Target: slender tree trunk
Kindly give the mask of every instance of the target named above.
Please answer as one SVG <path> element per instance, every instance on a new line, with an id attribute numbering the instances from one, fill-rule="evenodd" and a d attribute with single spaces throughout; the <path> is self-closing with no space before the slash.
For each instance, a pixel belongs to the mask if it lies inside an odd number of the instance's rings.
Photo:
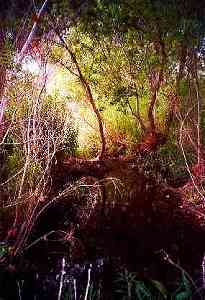
<path id="1" fill-rule="evenodd" d="M 80 81 L 86 93 L 87 100 L 90 102 L 92 108 L 94 113 L 95 113 L 98 123 L 99 130 L 101 141 L 101 148 L 98 158 L 101 159 L 104 157 L 106 149 L 106 141 L 104 133 L 103 123 L 101 115 L 97 107 L 91 91 L 91 89 L 87 81 L 83 75 L 80 68 L 75 55 L 70 48 L 70 54 L 73 61 L 77 69 L 79 76 Z"/>
<path id="2" fill-rule="evenodd" d="M 102 159 L 105 155 L 106 147 L 106 140 L 104 132 L 103 123 L 101 115 L 97 107 L 94 99 L 92 93 L 90 86 L 83 74 L 81 70 L 75 55 L 71 49 L 67 44 L 63 38 L 59 33 L 57 33 L 63 45 L 70 55 L 71 59 L 74 64 L 76 68 L 78 73 L 78 77 L 85 92 L 87 100 L 88 100 L 92 108 L 92 109 L 96 116 L 98 124 L 100 137 L 101 141 L 101 147 L 100 152 L 98 156 L 98 159 Z"/>
<path id="3" fill-rule="evenodd" d="M 161 33 L 157 22 L 156 21 L 157 30 L 157 34 L 156 39 L 154 43 L 156 54 L 158 55 L 160 64 L 160 68 L 154 70 L 150 75 L 149 81 L 151 94 L 150 101 L 148 108 L 148 125 L 146 128 L 144 136 L 142 141 L 137 148 L 137 149 L 142 155 L 151 151 L 155 151 L 159 146 L 163 145 L 166 141 L 166 136 L 162 133 L 157 132 L 155 121 L 154 110 L 156 105 L 158 94 L 163 82 L 164 78 L 164 72 L 167 60 L 167 57 L 165 49 L 165 45 L 161 37 Z"/>
<path id="4" fill-rule="evenodd" d="M 6 65 L 4 61 L 4 52 L 5 38 L 5 34 L 3 30 L 4 29 L 0 29 L 0 127 L 3 123 L 4 119 L 4 112 L 6 104 L 6 103 L 3 98 L 4 94 L 6 79 Z M 0 132 L 0 138 L 2 138 L 2 132 Z"/>
<path id="5" fill-rule="evenodd" d="M 37 19 L 34 23 L 32 28 L 20 52 L 18 53 L 17 60 L 18 63 L 22 63 L 21 62 L 29 47 L 35 35 L 38 25 L 39 20 L 43 13 L 46 7 L 48 0 L 45 0 L 42 6 L 37 15 Z"/>
<path id="6" fill-rule="evenodd" d="M 6 78 L 6 70 L 5 66 L 1 65 L 0 68 L 0 124 L 4 123 L 3 122 L 4 116 L 4 112 L 6 104 L 6 103 L 3 98 L 5 86 Z"/>
<path id="7" fill-rule="evenodd" d="M 4 91 L 5 82 L 6 78 L 6 66 L 4 60 L 4 54 L 5 38 L 5 33 L 3 29 L 1 27 L 0 29 L 0 63 L 1 61 L 0 66 L 0 98 L 2 98 Z"/>
<path id="8" fill-rule="evenodd" d="M 106 148 L 106 141 L 104 133 L 103 122 L 101 116 L 97 107 L 96 106 L 95 101 L 93 98 L 91 90 L 89 85 L 85 79 L 84 77 L 80 77 L 82 85 L 83 85 L 86 92 L 86 94 L 87 98 L 90 103 L 95 114 L 98 122 L 99 130 L 101 141 L 101 149 L 99 154 L 99 158 L 102 159 L 105 154 Z"/>
<path id="9" fill-rule="evenodd" d="M 157 99 L 157 93 L 159 89 L 160 88 L 155 88 L 153 92 L 152 90 L 152 93 L 149 106 L 148 111 L 148 117 L 149 125 L 147 131 L 154 133 L 156 132 L 155 121 L 154 114 L 154 110 Z"/>
<path id="10" fill-rule="evenodd" d="M 184 77 L 184 70 L 186 65 L 187 55 L 187 47 L 185 44 L 185 40 L 181 42 L 178 48 L 178 56 L 177 58 L 179 62 L 178 71 L 176 75 L 175 88 L 175 92 L 170 95 L 169 98 L 169 110 L 165 125 L 165 134 L 168 136 L 171 125 L 173 122 L 176 112 L 178 108 L 180 95 L 180 85 L 181 81 Z"/>

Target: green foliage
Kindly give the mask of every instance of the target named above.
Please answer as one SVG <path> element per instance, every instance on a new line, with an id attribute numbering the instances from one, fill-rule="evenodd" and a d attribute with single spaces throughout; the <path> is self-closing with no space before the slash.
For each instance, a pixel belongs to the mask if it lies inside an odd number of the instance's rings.
<path id="1" fill-rule="evenodd" d="M 136 297 L 141 300 L 142 299 L 150 299 L 151 295 L 150 291 L 149 290 L 145 285 L 143 281 L 138 281 L 135 274 L 129 272 L 125 269 L 124 271 L 119 273 L 115 283 L 121 287 L 117 289 L 114 291 L 118 294 L 119 294 L 120 299 L 136 299 Z"/>
<path id="2" fill-rule="evenodd" d="M 180 147 L 177 143 L 173 134 L 169 139 L 167 143 L 156 152 L 150 153 L 145 157 L 142 158 L 139 163 L 143 168 L 144 172 L 146 176 L 151 177 L 159 183 L 165 182 L 169 184 L 177 183 L 177 180 L 189 178 L 189 174 L 186 167 L 185 163 L 185 159 L 183 155 L 182 151 Z M 184 149 L 186 154 L 186 158 L 189 165 L 193 165 L 195 160 L 195 156 L 192 150 L 188 145 L 184 145 Z"/>
<path id="3" fill-rule="evenodd" d="M 1 66 L 4 66 L 7 70 L 7 68 L 11 68 L 12 66 L 13 59 L 14 47 L 12 42 L 8 39 L 6 39 L 4 46 L 4 48 L 2 49 L 0 49 L 0 62 Z"/>
<path id="4" fill-rule="evenodd" d="M 172 177 L 174 178 L 182 176 L 188 176 L 187 167 L 186 169 L 185 163 L 185 159 L 183 155 L 182 150 L 176 141 L 176 137 L 172 136 L 167 143 L 167 144 L 160 148 L 159 152 L 159 156 L 158 156 L 161 163 L 161 167 L 166 166 L 172 171 Z M 184 145 L 184 149 L 186 156 L 187 161 L 190 166 L 194 164 L 195 156 L 192 149 L 191 150 L 190 145 Z"/>
<path id="5" fill-rule="evenodd" d="M 84 136 L 84 132 L 80 137 L 79 135 L 79 146 L 77 150 L 77 154 L 81 157 L 81 156 L 85 158 L 92 158 L 96 156 L 100 144 L 99 137 L 96 131 L 91 130 L 91 131 L 86 134 L 86 136 Z M 79 133 L 80 135 L 80 132 Z"/>
<path id="6" fill-rule="evenodd" d="M 17 147 L 18 148 L 15 148 L 12 152 L 12 153 L 7 156 L 6 161 L 9 172 L 13 173 L 14 175 L 17 172 L 22 164 L 24 158 L 23 155 L 22 149 L 21 149 Z"/>
<path id="7" fill-rule="evenodd" d="M 47 128 L 52 129 L 53 133 L 53 134 L 58 140 L 61 135 L 61 140 L 59 140 L 59 146 L 57 147 L 60 147 L 65 150 L 66 154 L 72 155 L 76 154 L 76 151 L 78 147 L 78 131 L 77 127 L 74 122 L 74 120 L 71 114 L 66 106 L 65 102 L 58 102 L 50 96 L 49 98 L 49 102 L 45 102 L 45 107 L 43 107 L 44 112 L 43 113 L 44 119 L 44 123 L 46 120 L 47 124 Z M 45 135 L 45 139 L 47 130 L 46 128 Z"/>
<path id="8" fill-rule="evenodd" d="M 179 91 L 179 95 L 183 97 L 189 96 L 188 95 L 189 90 L 188 81 L 185 79 L 184 79 L 180 81 Z"/>
<path id="9" fill-rule="evenodd" d="M 177 300 L 187 300 L 191 299 L 192 295 L 192 292 L 190 283 L 184 272 L 182 272 L 181 275 L 181 281 L 178 288 L 173 295 L 173 298 Z"/>
<path id="10" fill-rule="evenodd" d="M 127 151 L 131 151 L 133 146 L 139 138 L 140 134 L 140 130 L 136 123 L 136 120 L 128 113 L 122 112 L 122 109 L 118 110 L 117 111 L 116 106 L 111 105 L 113 106 L 106 105 L 103 115 L 106 126 L 106 135 L 108 146 L 108 151 L 109 153 L 113 153 L 118 152 L 118 147 L 119 145 L 124 143 L 127 147 Z"/>
<path id="11" fill-rule="evenodd" d="M 6 243 L 2 242 L 0 242 L 0 259 L 8 253 L 8 245 Z"/>
<path id="12" fill-rule="evenodd" d="M 196 49 L 202 40 L 201 35 L 205 23 L 203 10 L 199 12 L 193 0 L 186 4 L 178 0 L 168 1 L 157 0 L 153 1 L 148 0 L 114 1 L 100 0 L 88 2 L 85 7 L 80 7 L 82 1 L 73 1 L 69 4 L 65 1 L 53 1 L 48 6 L 47 15 L 41 18 L 51 21 L 57 20 L 58 28 L 77 60 L 80 69 L 91 90 L 94 99 L 103 119 L 107 143 L 108 153 L 115 154 L 119 149 L 119 145 L 125 145 L 124 155 L 129 153 L 142 136 L 138 113 L 146 126 L 149 117 L 148 112 L 153 89 L 150 74 L 155 74 L 163 67 L 163 78 L 154 109 L 155 125 L 159 131 L 165 131 L 166 119 L 169 114 L 170 105 L 168 96 L 171 92 L 175 93 L 177 70 L 180 60 L 179 50 L 181 46 L 188 47 L 190 51 Z M 6 161 L 9 175 L 13 175 L 23 168 L 27 155 L 29 161 L 25 174 L 25 189 L 34 188 L 43 174 L 44 168 L 47 162 L 43 154 L 64 149 L 68 155 L 82 155 L 89 158 L 95 156 L 100 143 L 98 127 L 95 117 L 86 100 L 85 90 L 79 76 L 78 71 L 71 58 L 68 49 L 62 47 L 55 35 L 54 40 L 58 42 L 48 46 L 52 49 L 47 57 L 42 57 L 52 63 L 54 77 L 43 92 L 36 83 L 37 76 L 19 68 L 9 74 L 8 87 L 5 93 L 9 101 L 6 111 L 5 117 L 11 124 L 11 134 L 6 138 L 9 144 L 16 143 L 21 146 L 14 146 L 12 151 L 7 154 Z M 168 143 L 160 149 L 158 153 L 148 155 L 143 162 L 144 172 L 149 176 L 153 176 L 158 180 L 163 180 L 162 172 L 172 170 L 173 177 L 186 174 L 183 155 L 179 152 L 177 122 L 174 122 Z M 4 29 L 4 44 L 1 50 L 0 63 L 7 69 L 12 67 L 13 57 L 15 51 L 14 44 L 18 25 L 12 33 L 12 26 L 19 24 L 20 16 L 24 14 L 28 7 L 23 7 L 22 0 L 11 5 L 12 10 L 8 13 L 7 5 L 3 5 L 0 13 L 5 20 Z M 179 90 L 180 102 L 176 108 L 177 116 L 187 119 L 187 107 L 195 104 L 195 99 L 189 99 L 189 91 L 188 78 L 191 74 L 186 65 L 185 72 L 187 77 L 180 82 Z M 125 280 L 139 299 L 149 297 L 149 291 L 145 283 L 136 281 L 132 274 L 125 273 L 121 281 Z M 38 129 L 35 137 L 38 141 L 37 145 L 30 144 L 31 151 L 27 151 L 25 146 L 32 140 L 34 133 L 28 125 L 30 121 Z M 192 164 L 194 157 L 193 150 L 189 145 L 185 145 L 188 163 Z M 48 26 L 41 20 L 37 36 L 49 31 Z M 165 292 L 160 283 L 152 281 L 155 286 L 165 298 Z M 162 55 L 159 50 L 159 45 L 164 45 L 166 61 L 162 63 Z M 17 175 L 10 185 L 18 187 L 20 181 Z M 32 23 L 30 19 L 25 32 L 29 32 Z M 205 122 L 204 111 L 201 115 L 202 127 Z M 72 105 L 77 103 L 78 107 L 72 111 Z M 187 127 L 191 128 L 190 123 L 186 120 Z M 203 141 L 205 136 L 204 129 L 202 129 Z M 37 1 L 37 5 L 41 6 L 41 1 Z M 186 291 L 181 291 L 181 298 Z M 74 15 L 75 22 L 70 21 Z M 44 51 L 47 46 L 42 45 Z"/>
<path id="13" fill-rule="evenodd" d="M 157 290 L 159 291 L 160 295 L 162 295 L 163 298 L 166 299 L 168 298 L 168 292 L 164 285 L 160 282 L 157 280 L 150 280 L 151 283 L 156 289 Z"/>
<path id="14" fill-rule="evenodd" d="M 115 141 L 121 134 L 126 135 L 125 139 L 132 149 L 133 143 L 138 141 L 141 134 L 139 121 L 131 112 L 137 113 L 137 101 L 140 115 L 145 125 L 148 124 L 148 110 L 151 96 L 149 78 L 151 72 L 160 68 L 160 58 L 157 54 L 153 43 L 158 35 L 155 24 L 156 19 L 152 17 L 152 13 L 159 19 L 157 24 L 160 28 L 168 57 L 164 70 L 166 80 L 160 89 L 154 111 L 155 123 L 158 131 L 162 132 L 166 132 L 167 119 L 169 114 L 170 104 L 168 95 L 173 92 L 176 72 L 176 68 L 178 61 L 178 52 L 179 43 L 184 36 L 181 27 L 185 17 L 178 20 L 178 9 L 169 5 L 163 5 L 159 7 L 149 3 L 145 4 L 140 1 L 133 1 L 127 5 L 134 10 L 128 12 L 125 5 L 120 1 L 113 4 L 109 4 L 103 1 L 99 1 L 96 9 L 104 10 L 102 16 L 103 22 L 111 22 L 111 31 L 107 34 L 102 33 L 96 24 L 97 31 L 96 35 L 81 23 L 71 29 L 66 40 L 73 50 L 77 58 L 81 70 L 90 86 L 98 107 L 104 119 L 106 130 L 107 130 L 108 148 L 113 147 L 109 140 Z M 81 104 L 85 105 L 84 94 L 77 78 L 70 74 L 71 78 L 67 80 L 68 84 L 63 88 L 69 96 L 69 99 L 74 99 Z M 95 141 L 97 134 L 88 130 L 86 142 L 81 145 L 79 141 L 78 153 L 86 153 L 85 156 L 90 156 L 95 153 L 94 148 L 100 143 Z M 137 16 L 140 20 L 142 15 L 146 18 L 147 22 L 144 26 L 143 32 L 136 30 L 135 27 L 128 24 L 126 30 L 122 31 L 119 29 L 124 25 L 118 24 L 124 17 L 126 21 L 134 19 L 133 11 L 137 12 Z M 180 81 L 180 93 L 182 105 L 186 111 L 186 99 L 188 92 L 187 80 Z M 71 67 L 68 52 L 59 48 L 56 51 L 55 55 L 71 68 L 73 72 L 77 71 Z M 87 123 L 93 123 L 93 118 L 88 116 Z M 139 2 L 143 5 L 139 8 L 134 5 Z M 113 29 L 116 24 L 120 25 L 116 30 Z M 79 135 L 81 135 L 81 124 L 79 127 Z M 171 150 L 161 151 L 167 151 L 171 152 L 175 146 L 171 146 Z M 152 33 L 146 32 L 151 29 L 152 27 Z M 186 20 L 188 26 L 190 21 Z M 168 19 L 168 24 L 164 21 Z M 116 16 L 113 11 L 117 12 Z M 183 161 L 180 156 L 179 160 Z"/>
<path id="15" fill-rule="evenodd" d="M 123 110 L 125 113 L 127 109 L 128 111 L 128 102 L 130 102 L 130 98 L 136 96 L 136 90 L 131 86 L 125 87 L 116 86 L 113 90 L 112 100 L 111 100 L 110 104 L 117 104 L 119 105 L 119 109 Z"/>
<path id="16" fill-rule="evenodd" d="M 181 273 L 181 281 L 177 283 L 177 289 L 173 292 L 168 291 L 164 285 L 160 282 L 156 280 L 149 279 L 145 281 L 138 280 L 135 274 L 125 269 L 121 272 L 117 274 L 117 278 L 115 282 L 116 286 L 115 294 L 118 294 L 118 299 L 136 299 L 140 300 L 145 299 L 150 300 L 157 299 L 186 300 L 190 300 L 192 296 L 191 284 L 187 277 L 183 271 Z"/>
<path id="17" fill-rule="evenodd" d="M 32 161 L 29 165 L 26 176 L 28 177 L 26 179 L 29 184 L 29 185 L 31 188 L 35 188 L 37 183 L 38 183 L 38 182 L 43 170 L 42 168 L 42 164 L 41 163 L 36 161 Z"/>
<path id="18" fill-rule="evenodd" d="M 78 130 L 71 126 L 73 125 L 71 123 L 70 126 L 67 126 L 64 131 L 64 135 L 63 146 L 65 149 L 65 153 L 69 155 L 75 155 L 77 153 L 78 143 Z"/>

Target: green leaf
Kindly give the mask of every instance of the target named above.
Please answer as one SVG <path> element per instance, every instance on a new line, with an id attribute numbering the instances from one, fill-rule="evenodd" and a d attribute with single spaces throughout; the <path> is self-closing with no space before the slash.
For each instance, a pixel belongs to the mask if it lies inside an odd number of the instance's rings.
<path id="1" fill-rule="evenodd" d="M 7 252 L 8 248 L 6 244 L 2 243 L 1 245 L 0 243 L 0 257 L 4 256 Z"/>
<path id="2" fill-rule="evenodd" d="M 175 296 L 175 299 L 178 300 L 187 300 L 191 299 L 191 293 L 188 291 L 184 291 L 182 292 L 181 292 Z"/>
<path id="3" fill-rule="evenodd" d="M 167 290 L 164 286 L 163 284 L 156 280 L 151 280 L 151 282 L 158 291 L 159 289 L 159 291 L 162 295 L 164 298 L 165 299 L 167 299 L 168 295 L 168 291 Z"/>
<path id="4" fill-rule="evenodd" d="M 188 281 L 186 274 L 185 276 L 185 272 L 182 272 L 182 281 L 184 285 L 185 289 L 191 291 L 190 283 L 189 280 Z"/>
<path id="5" fill-rule="evenodd" d="M 152 296 L 150 292 L 143 282 L 141 281 L 137 281 L 135 285 L 135 291 L 139 299 L 151 299 L 151 295 Z"/>

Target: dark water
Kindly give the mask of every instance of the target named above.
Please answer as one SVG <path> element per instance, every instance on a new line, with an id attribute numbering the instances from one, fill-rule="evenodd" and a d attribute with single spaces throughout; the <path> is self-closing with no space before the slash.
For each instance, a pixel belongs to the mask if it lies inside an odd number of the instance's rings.
<path id="1" fill-rule="evenodd" d="M 99 240 L 92 236 L 83 237 L 87 242 L 86 254 L 72 261 L 72 252 L 69 244 L 57 242 L 50 242 L 43 241 L 30 249 L 27 253 L 6 265 L 0 267 L 0 297 L 5 300 L 19 299 L 24 300 L 81 299 L 85 299 L 86 288 L 90 271 L 90 294 L 93 290 L 93 296 L 86 299 L 103 299 L 107 300 L 118 299 L 128 299 L 121 296 L 115 292 L 119 289 L 115 281 L 118 277 L 118 274 L 128 270 L 129 273 L 135 275 L 137 280 L 147 282 L 151 279 L 158 280 L 170 291 L 175 291 L 181 281 L 182 269 L 187 272 L 196 285 L 189 283 L 193 293 L 191 297 L 183 299 L 205 299 L 205 296 L 199 296 L 195 291 L 203 285 L 203 272 L 202 268 L 203 252 L 200 234 L 187 227 L 187 231 L 176 226 L 170 228 L 174 231 L 161 230 L 148 226 L 142 231 L 138 230 L 138 236 L 137 238 L 130 234 L 125 237 L 124 233 L 114 230 L 110 235 L 103 233 L 101 228 L 97 234 L 102 236 Z M 158 295 L 158 298 L 143 298 L 146 299 L 164 299 Z M 171 261 L 166 260 L 167 253 Z M 105 256 L 99 256 L 100 252 L 105 254 Z M 182 240 L 178 239 L 180 235 Z M 61 282 L 63 282 L 61 291 Z M 91 239 L 95 238 L 95 242 Z"/>

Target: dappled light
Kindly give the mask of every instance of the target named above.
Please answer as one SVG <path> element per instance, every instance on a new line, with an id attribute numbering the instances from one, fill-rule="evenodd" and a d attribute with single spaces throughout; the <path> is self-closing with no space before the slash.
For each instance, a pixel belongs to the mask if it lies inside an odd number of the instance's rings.
<path id="1" fill-rule="evenodd" d="M 22 70 L 30 73 L 34 75 L 39 75 L 39 74 L 41 70 L 40 66 L 39 66 L 38 62 L 32 59 L 26 58 L 28 59 L 25 59 L 22 63 Z"/>
<path id="2" fill-rule="evenodd" d="M 120 0 L 116 1 L 97 0 L 91 1 L 40 0 L 36 1 L 7 0 L 0 7 L 0 300 L 63 300 L 174 299 L 178 300 L 205 299 L 205 176 L 205 1 Z"/>

